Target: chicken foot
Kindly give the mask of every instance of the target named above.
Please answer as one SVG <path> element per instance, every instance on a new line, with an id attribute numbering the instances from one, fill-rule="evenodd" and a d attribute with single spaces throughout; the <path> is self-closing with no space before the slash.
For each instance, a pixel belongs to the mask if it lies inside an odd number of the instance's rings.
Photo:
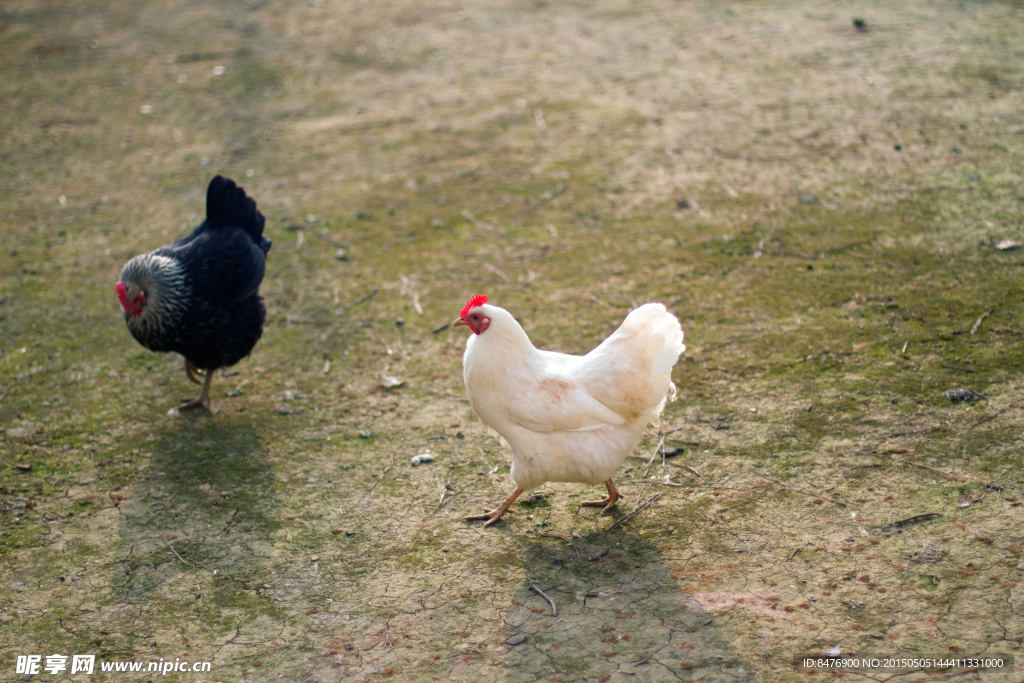
<path id="1" fill-rule="evenodd" d="M 462 519 L 467 520 L 480 520 L 485 519 L 489 520 L 482 526 L 485 528 L 497 522 L 501 516 L 508 512 L 514 512 L 509 508 L 524 490 L 517 487 L 509 497 L 496 509 L 487 509 L 484 514 L 467 516 Z"/>
<path id="2" fill-rule="evenodd" d="M 604 499 L 593 501 L 583 501 L 578 504 L 582 506 L 603 507 L 602 513 L 608 513 L 616 504 L 617 500 L 626 498 L 618 492 L 612 480 L 610 479 L 604 482 L 607 488 L 608 494 Z"/>
<path id="3" fill-rule="evenodd" d="M 214 372 L 209 370 L 205 372 L 205 378 L 201 394 L 195 399 L 183 403 L 172 410 L 172 414 L 185 410 L 196 408 L 200 408 L 210 411 L 209 393 Z"/>
<path id="4" fill-rule="evenodd" d="M 204 376 L 209 371 L 203 371 L 199 369 L 189 360 L 185 358 L 185 370 L 189 379 L 196 384 L 200 385 L 204 384 L 196 376 Z"/>

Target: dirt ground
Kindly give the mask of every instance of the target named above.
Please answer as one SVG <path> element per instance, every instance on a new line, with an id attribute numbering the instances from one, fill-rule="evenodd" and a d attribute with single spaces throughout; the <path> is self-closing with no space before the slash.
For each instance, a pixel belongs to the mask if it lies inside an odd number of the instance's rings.
<path id="1" fill-rule="evenodd" d="M 17 655 L 96 654 L 95 675 L 39 673 L 39 680 L 592 682 L 737 681 L 1022 681 L 1024 626 L 1022 252 L 1004 241 L 1024 242 L 1024 6 L 1019 2 L 649 2 L 237 0 L 228 3 L 10 0 L 0 8 L 0 679 L 18 681 Z M 640 303 L 661 300 L 683 321 L 688 349 L 673 373 L 680 395 L 615 479 L 627 497 L 610 517 L 576 505 L 599 491 L 567 483 L 538 488 L 505 523 L 485 530 L 460 518 L 509 494 L 508 455 L 475 419 L 460 380 L 465 333 L 447 325 L 474 292 L 514 312 L 539 347 L 586 353 Z M 173 417 L 166 411 L 194 391 L 177 358 L 149 353 L 129 337 L 112 286 L 124 261 L 184 234 L 202 220 L 205 185 L 216 172 L 236 179 L 258 202 L 274 242 L 262 291 L 270 311 L 264 335 L 251 357 L 214 378 L 214 415 Z M 1017 656 L 1016 668 L 803 670 L 793 659 L 839 647 L 844 655 L 912 658 Z M 209 673 L 100 673 L 100 661 L 210 661 Z M 414 468 L 410 458 L 429 451 L 436 459 Z"/>

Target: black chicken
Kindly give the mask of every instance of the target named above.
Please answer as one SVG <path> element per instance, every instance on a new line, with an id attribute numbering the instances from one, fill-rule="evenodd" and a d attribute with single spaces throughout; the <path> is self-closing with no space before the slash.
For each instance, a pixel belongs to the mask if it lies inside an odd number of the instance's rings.
<path id="1" fill-rule="evenodd" d="M 264 277 L 266 255 L 272 244 L 263 234 L 265 220 L 253 200 L 231 180 L 218 176 L 210 182 L 207 193 L 207 219 L 188 236 L 130 260 L 123 268 L 115 286 L 129 331 L 138 342 L 154 352 L 179 352 L 185 359 L 185 368 L 188 378 L 199 385 L 196 374 L 206 373 L 200 397 L 180 405 L 178 409 L 201 407 L 209 410 L 209 392 L 213 373 L 216 369 L 234 364 L 249 354 L 261 336 L 267 310 L 257 291 Z"/>

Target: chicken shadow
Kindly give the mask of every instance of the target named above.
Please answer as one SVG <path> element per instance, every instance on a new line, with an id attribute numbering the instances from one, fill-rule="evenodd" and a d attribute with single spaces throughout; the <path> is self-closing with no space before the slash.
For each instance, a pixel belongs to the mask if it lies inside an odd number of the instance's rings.
<path id="1" fill-rule="evenodd" d="M 504 619 L 509 649 L 504 660 L 508 681 L 515 683 L 563 678 L 570 680 L 598 682 L 708 680 L 735 682 L 756 680 L 751 668 L 730 644 L 734 636 L 684 591 L 670 568 L 672 560 L 649 541 L 637 535 L 594 532 L 571 542 L 542 538 L 522 541 L 523 557 L 529 573 Z M 531 582 L 556 604 L 557 616 L 546 598 L 532 589 Z"/>
<path id="2" fill-rule="evenodd" d="M 273 469 L 257 431 L 250 426 L 223 424 L 211 420 L 188 418 L 178 421 L 153 447 L 150 463 L 135 486 L 133 494 L 121 502 L 119 536 L 125 557 L 116 567 L 111 585 L 117 598 L 128 603 L 140 602 L 159 590 L 164 598 L 174 599 L 179 592 L 194 600 L 197 573 L 210 577 L 213 571 L 240 579 L 256 571 L 265 552 L 257 546 L 277 524 Z"/>

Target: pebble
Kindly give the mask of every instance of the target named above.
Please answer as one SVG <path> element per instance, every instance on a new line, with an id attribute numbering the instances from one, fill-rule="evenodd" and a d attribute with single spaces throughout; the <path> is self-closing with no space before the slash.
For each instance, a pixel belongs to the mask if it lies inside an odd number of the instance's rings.
<path id="1" fill-rule="evenodd" d="M 428 453 L 424 453 L 415 456 L 411 458 L 411 462 L 412 466 L 416 467 L 422 464 L 430 462 L 434 460 L 434 455 Z"/>
<path id="2" fill-rule="evenodd" d="M 523 634 L 516 634 L 505 641 L 508 645 L 512 646 L 516 646 L 521 644 L 525 642 L 526 638 Z"/>

